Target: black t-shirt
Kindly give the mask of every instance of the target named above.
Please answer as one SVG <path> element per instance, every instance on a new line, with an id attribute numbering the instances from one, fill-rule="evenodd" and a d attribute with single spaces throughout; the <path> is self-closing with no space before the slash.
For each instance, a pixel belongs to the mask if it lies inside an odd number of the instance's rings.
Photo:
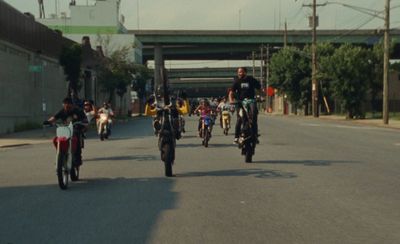
<path id="1" fill-rule="evenodd" d="M 254 99 L 255 95 L 255 89 L 261 89 L 261 85 L 260 82 L 255 79 L 251 76 L 246 76 L 245 78 L 241 79 L 237 77 L 235 77 L 232 88 L 232 90 L 235 94 L 238 99 L 241 100 L 246 99 L 244 98 Z"/>
<path id="2" fill-rule="evenodd" d="M 61 120 L 64 122 L 70 120 L 73 122 L 82 121 L 80 122 L 87 123 L 87 119 L 85 113 L 80 109 L 76 107 L 75 107 L 70 110 L 71 111 L 66 111 L 63 109 L 58 112 L 54 115 L 54 118 L 57 120 Z"/>

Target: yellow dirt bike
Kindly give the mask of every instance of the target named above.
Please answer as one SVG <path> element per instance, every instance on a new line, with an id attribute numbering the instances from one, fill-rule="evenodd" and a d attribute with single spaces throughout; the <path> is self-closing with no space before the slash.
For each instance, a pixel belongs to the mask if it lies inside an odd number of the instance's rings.
<path id="1" fill-rule="evenodd" d="M 229 111 L 225 110 L 223 110 L 221 114 L 222 118 L 222 126 L 224 135 L 228 135 L 228 134 L 230 127 L 231 116 Z"/>

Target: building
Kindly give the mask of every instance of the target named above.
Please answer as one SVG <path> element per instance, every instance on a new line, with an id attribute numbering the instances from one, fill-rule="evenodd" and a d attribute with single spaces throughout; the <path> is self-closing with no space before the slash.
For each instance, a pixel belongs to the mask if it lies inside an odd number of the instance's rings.
<path id="1" fill-rule="evenodd" d="M 80 43 L 84 37 L 89 39 L 91 46 L 101 47 L 102 51 L 106 57 L 114 51 L 124 47 L 129 47 L 128 59 L 135 63 L 142 64 L 142 45 L 134 34 L 128 34 L 124 25 L 124 16 L 120 14 L 120 4 L 121 0 L 97 0 L 93 5 L 77 5 L 73 3 L 70 4 L 70 17 L 65 12 L 59 15 L 53 14 L 49 18 L 37 20 L 41 23 L 53 29 L 62 31 L 65 37 Z M 90 75 L 85 76 L 85 83 L 81 92 L 80 96 L 96 101 L 99 104 L 106 100 L 106 96 L 101 92 L 101 88 L 96 83 L 96 72 L 95 67 L 88 66 L 84 68 L 85 73 Z M 126 94 L 123 100 L 123 104 L 119 104 L 119 99 L 113 102 L 116 107 L 122 107 L 129 110 L 132 98 Z M 129 88 L 127 94 L 131 93 Z"/>
<path id="2" fill-rule="evenodd" d="M 33 16 L 29 14 L 24 14 L 15 9 L 3 1 L 0 1 L 0 105 L 0 134 L 21 130 L 34 128 L 40 125 L 42 121 L 60 109 L 60 105 L 63 97 L 67 96 L 67 84 L 63 70 L 58 61 L 63 45 L 72 45 L 74 42 L 63 37 L 60 33 L 48 28 L 41 24 L 36 22 Z"/>

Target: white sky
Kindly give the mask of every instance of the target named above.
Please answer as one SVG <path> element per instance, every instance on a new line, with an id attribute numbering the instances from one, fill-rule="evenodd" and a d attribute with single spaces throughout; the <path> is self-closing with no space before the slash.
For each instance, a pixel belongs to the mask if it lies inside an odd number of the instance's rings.
<path id="1" fill-rule="evenodd" d="M 309 29 L 307 16 L 311 15 L 311 8 L 301 6 L 305 4 L 310 4 L 313 0 L 181 0 L 121 0 L 121 12 L 125 17 L 125 28 L 130 29 L 184 29 L 231 30 L 272 30 L 283 29 L 285 18 L 288 23 L 288 29 Z M 338 4 L 331 4 L 317 9 L 320 17 L 320 29 L 334 29 L 383 28 L 384 23 L 382 19 L 376 18 Z M 252 65 L 252 61 L 211 61 L 166 61 L 166 68 L 182 68 L 191 66 L 210 67 L 235 67 L 239 65 Z M 383 11 L 385 0 L 338 0 L 329 2 L 343 3 L 366 8 L 377 11 Z M 37 0 L 3 0 L 23 12 L 30 12 L 38 17 L 38 5 Z M 66 11 L 69 16 L 69 0 L 44 0 L 46 16 L 56 12 L 55 3 L 59 6 L 58 13 Z M 391 28 L 400 28 L 400 0 L 391 0 Z M 76 0 L 78 5 L 94 4 L 94 0 Z M 316 0 L 320 5 L 328 0 Z"/>
<path id="2" fill-rule="evenodd" d="M 307 16 L 311 14 L 310 8 L 302 7 L 303 4 L 310 4 L 312 0 L 186 0 L 122 0 L 121 7 L 121 12 L 126 18 L 125 26 L 129 29 L 181 29 L 222 29 L 227 30 L 248 29 L 282 29 L 286 18 L 289 29 L 308 29 L 308 23 Z M 345 29 L 368 28 L 383 28 L 383 20 L 375 18 L 338 4 L 333 4 L 318 8 L 321 29 L 336 28 Z M 383 11 L 385 0 L 337 0 L 328 2 L 344 3 L 379 11 Z M 38 17 L 38 5 L 37 0 L 3 0 L 23 12 L 30 12 Z M 69 0 L 44 0 L 46 15 L 54 14 L 56 1 L 59 7 L 58 12 L 68 12 Z M 392 10 L 391 27 L 400 29 L 400 0 L 391 0 Z M 94 0 L 77 0 L 77 4 L 93 4 Z M 327 0 L 318 0 L 317 3 L 325 3 Z"/>

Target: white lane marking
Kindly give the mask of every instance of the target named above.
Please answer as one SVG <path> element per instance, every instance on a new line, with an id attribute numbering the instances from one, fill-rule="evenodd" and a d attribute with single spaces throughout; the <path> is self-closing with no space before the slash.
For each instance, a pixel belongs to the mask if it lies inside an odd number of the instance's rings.
<path id="1" fill-rule="evenodd" d="M 323 125 L 319 124 L 305 123 L 300 125 L 305 126 L 309 126 L 316 127 L 320 127 Z"/>
<path id="2" fill-rule="evenodd" d="M 377 128 L 365 126 L 359 126 L 341 125 L 323 124 L 322 124 L 304 123 L 300 125 L 302 126 L 317 127 L 324 127 L 339 128 L 350 129 L 367 130 L 373 130 Z"/>

